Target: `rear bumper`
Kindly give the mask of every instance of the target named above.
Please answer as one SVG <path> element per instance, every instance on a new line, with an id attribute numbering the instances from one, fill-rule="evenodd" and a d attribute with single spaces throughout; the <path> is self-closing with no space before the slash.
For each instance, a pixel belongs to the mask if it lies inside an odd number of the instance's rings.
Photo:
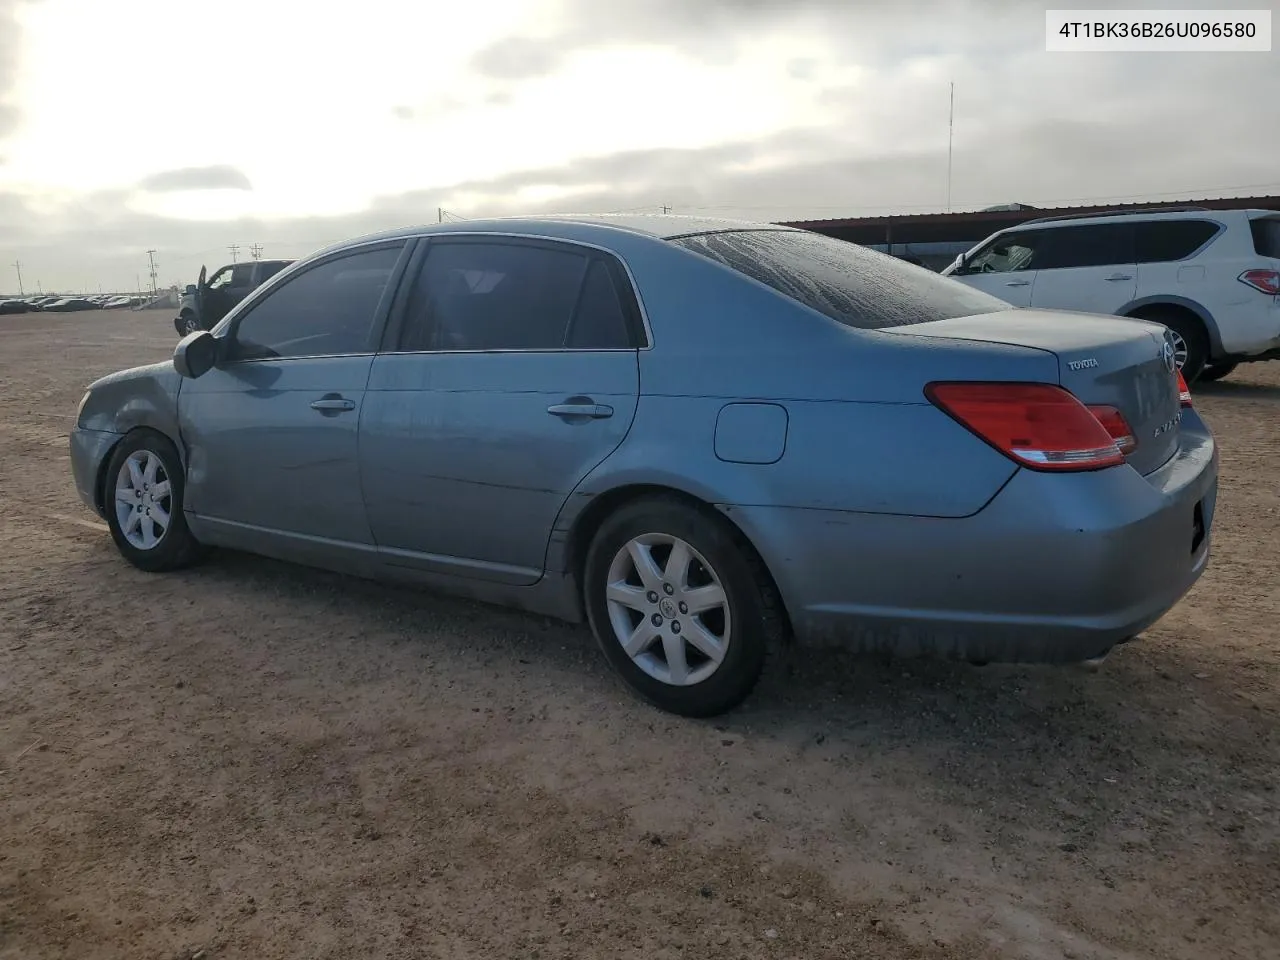
<path id="1" fill-rule="evenodd" d="M 71 432 L 69 438 L 70 458 L 75 485 L 81 500 L 99 516 L 103 516 L 102 506 L 99 502 L 97 486 L 103 465 L 121 436 L 117 433 L 88 430 L 76 426 Z"/>
<path id="2" fill-rule="evenodd" d="M 927 654 L 994 662 L 1075 662 L 1099 656 L 1153 624 L 1186 594 L 1207 567 L 1216 499 L 1218 458 L 1213 439 L 1197 415 L 1187 411 L 1179 454 L 1146 478 L 1127 466 L 1084 474 L 1053 475 L 1020 470 L 981 512 L 960 520 L 778 508 L 732 507 L 727 512 L 756 544 L 776 578 L 799 642 L 838 642 L 861 651 L 912 655 Z"/>
<path id="3" fill-rule="evenodd" d="M 1267 297 L 1259 294 L 1246 303 L 1228 306 L 1219 310 L 1217 319 L 1221 338 L 1223 358 L 1240 359 L 1266 359 L 1262 355 L 1280 350 L 1280 296 Z"/>

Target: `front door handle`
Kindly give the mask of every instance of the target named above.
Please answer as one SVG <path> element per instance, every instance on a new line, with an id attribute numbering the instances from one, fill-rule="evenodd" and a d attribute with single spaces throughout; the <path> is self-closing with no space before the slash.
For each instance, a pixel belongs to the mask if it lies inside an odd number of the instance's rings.
<path id="1" fill-rule="evenodd" d="M 611 406 L 586 402 L 579 403 L 567 403 L 552 405 L 547 408 L 547 413 L 566 419 L 577 419 L 581 418 L 602 419 L 611 417 L 614 411 Z"/>
<path id="2" fill-rule="evenodd" d="M 354 410 L 357 404 L 352 400 L 336 396 L 327 396 L 310 403 L 311 409 L 324 413 L 328 413 Z"/>
<path id="3" fill-rule="evenodd" d="M 1012 281 L 1007 281 L 1004 285 L 1011 287 L 1018 287 L 1025 286 L 1029 285 L 1030 281 L 1022 280 L 1014 280 Z"/>
<path id="4" fill-rule="evenodd" d="M 1115 274 L 1105 278 L 1109 281 L 1125 281 L 1134 279 L 1132 275 Z"/>

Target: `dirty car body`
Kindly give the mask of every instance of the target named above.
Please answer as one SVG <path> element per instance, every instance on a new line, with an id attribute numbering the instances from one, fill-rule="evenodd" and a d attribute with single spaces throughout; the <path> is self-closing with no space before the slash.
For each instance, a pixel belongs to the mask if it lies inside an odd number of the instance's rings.
<path id="1" fill-rule="evenodd" d="M 1181 391 L 1163 326 L 1091 315 L 1022 310 L 925 270 L 862 248 L 790 228 L 676 217 L 569 217 L 468 222 L 387 233 L 327 249 L 251 295 L 210 332 L 184 337 L 173 361 L 111 375 L 89 387 L 70 440 L 79 495 L 122 536 L 146 495 L 112 453 L 131 437 L 161 437 L 177 451 L 184 538 L 365 576 L 406 581 L 591 624 L 610 662 L 643 697 L 682 714 L 707 715 L 738 703 L 756 681 L 766 640 L 839 641 L 864 651 L 938 654 L 977 661 L 1065 662 L 1095 659 L 1156 621 L 1192 587 L 1206 565 L 1218 483 L 1212 434 Z"/>

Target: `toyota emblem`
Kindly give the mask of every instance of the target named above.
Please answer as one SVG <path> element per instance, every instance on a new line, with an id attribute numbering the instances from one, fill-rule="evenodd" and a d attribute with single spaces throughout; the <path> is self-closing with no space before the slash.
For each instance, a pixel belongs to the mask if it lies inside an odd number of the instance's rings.
<path id="1" fill-rule="evenodd" d="M 1164 341 L 1162 351 L 1162 358 L 1165 366 L 1168 372 L 1173 373 L 1176 366 L 1175 349 L 1173 344 L 1167 337 Z"/>

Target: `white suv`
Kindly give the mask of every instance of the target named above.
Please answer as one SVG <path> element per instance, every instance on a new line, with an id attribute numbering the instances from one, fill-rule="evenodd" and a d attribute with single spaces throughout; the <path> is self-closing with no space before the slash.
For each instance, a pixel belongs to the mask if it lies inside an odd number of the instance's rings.
<path id="1" fill-rule="evenodd" d="M 1242 362 L 1280 358 L 1280 212 L 1263 210 L 1213 210 L 1183 207 L 1038 219 L 998 232 L 956 260 L 943 273 L 1018 306 L 1110 314 L 1153 320 L 1168 326 L 1174 335 L 1178 363 L 1187 381 L 1220 379 Z"/>

